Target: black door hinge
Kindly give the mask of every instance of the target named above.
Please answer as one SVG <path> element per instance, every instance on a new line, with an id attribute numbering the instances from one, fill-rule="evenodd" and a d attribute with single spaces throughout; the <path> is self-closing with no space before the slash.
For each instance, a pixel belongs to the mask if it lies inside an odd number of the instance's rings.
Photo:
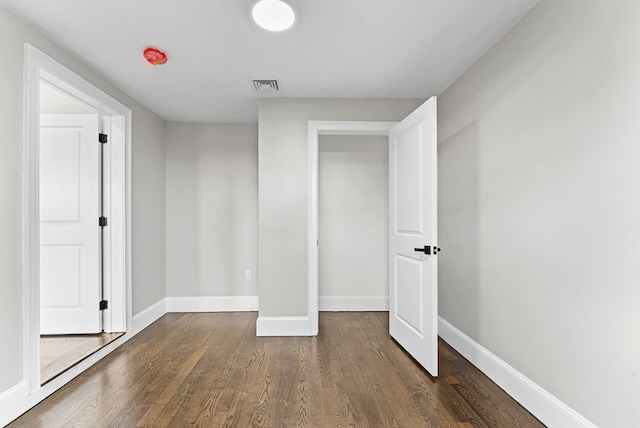
<path id="1" fill-rule="evenodd" d="M 99 310 L 104 310 L 108 309 L 108 302 L 107 300 L 103 300 L 99 302 Z"/>
<path id="2" fill-rule="evenodd" d="M 103 227 L 107 226 L 107 217 L 105 217 L 101 216 L 100 218 L 99 216 L 99 227 Z"/>
<path id="3" fill-rule="evenodd" d="M 99 133 L 99 143 L 100 143 L 104 144 L 108 142 L 108 138 L 107 134 L 105 134 Z"/>

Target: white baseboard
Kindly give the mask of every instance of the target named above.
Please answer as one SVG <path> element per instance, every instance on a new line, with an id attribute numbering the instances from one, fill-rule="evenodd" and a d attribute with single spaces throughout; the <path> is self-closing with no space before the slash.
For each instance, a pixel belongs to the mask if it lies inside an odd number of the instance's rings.
<path id="1" fill-rule="evenodd" d="M 463 333 L 445 320 L 439 317 L 439 336 L 517 401 L 532 414 L 547 426 L 567 428 L 573 427 L 582 428 L 598 428 L 594 424 L 576 412 L 561 401 Z"/>
<path id="2" fill-rule="evenodd" d="M 319 311 L 342 312 L 346 312 L 389 311 L 389 297 L 319 297 L 318 301 Z"/>
<path id="3" fill-rule="evenodd" d="M 300 317 L 260 317 L 259 315 L 256 325 L 256 336 L 314 336 L 317 334 L 310 334 L 310 320 L 308 316 Z"/>
<path id="4" fill-rule="evenodd" d="M 188 312 L 254 312 L 258 311 L 258 296 L 213 296 L 211 297 L 167 297 L 167 312 L 179 313 Z"/>
<path id="5" fill-rule="evenodd" d="M 166 299 L 163 299 L 145 309 L 139 313 L 133 316 L 133 319 L 131 333 L 131 338 L 141 331 L 146 328 L 165 314 L 167 313 L 167 304 Z"/>
<path id="6" fill-rule="evenodd" d="M 0 394 L 0 426 L 4 427 L 31 407 L 25 407 L 24 401 L 28 394 L 26 383 L 23 381 Z"/>
<path id="7" fill-rule="evenodd" d="M 125 334 L 63 373 L 43 386 L 30 393 L 24 381 L 5 391 L 0 394 L 0 425 L 5 426 L 55 392 L 123 344 L 166 313 L 166 303 L 163 299 L 133 317 L 132 322 L 132 328 Z"/>

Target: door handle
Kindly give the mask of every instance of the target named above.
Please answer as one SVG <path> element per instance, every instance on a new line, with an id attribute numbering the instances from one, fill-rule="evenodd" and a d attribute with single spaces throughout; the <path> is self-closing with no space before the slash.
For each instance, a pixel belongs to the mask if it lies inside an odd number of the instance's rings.
<path id="1" fill-rule="evenodd" d="M 431 247 L 429 246 L 425 246 L 422 248 L 415 248 L 413 249 L 417 252 L 423 252 L 427 255 L 430 255 L 431 253 Z"/>
<path id="2" fill-rule="evenodd" d="M 441 251 L 441 249 L 435 246 L 431 247 L 432 246 L 425 246 L 422 248 L 415 248 L 413 249 L 417 252 L 422 252 L 426 254 L 427 255 L 431 255 L 433 251 L 433 255 L 437 255 L 437 253 Z"/>

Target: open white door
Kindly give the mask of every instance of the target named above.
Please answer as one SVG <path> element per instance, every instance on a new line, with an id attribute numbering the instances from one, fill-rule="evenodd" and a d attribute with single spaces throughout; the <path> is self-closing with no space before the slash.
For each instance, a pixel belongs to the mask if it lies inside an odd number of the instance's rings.
<path id="1" fill-rule="evenodd" d="M 389 195 L 390 199 L 389 274 L 389 288 L 390 300 L 389 323 L 390 335 L 417 361 L 433 376 L 438 376 L 437 285 L 437 207 L 437 142 L 436 97 L 432 97 L 392 129 L 389 134 Z"/>
<path id="2" fill-rule="evenodd" d="M 100 165 L 98 136 L 99 130 L 99 115 L 40 115 L 39 161 L 40 247 L 40 334 L 81 334 L 101 332 L 101 316 L 99 305 L 101 295 L 100 284 L 100 230 L 98 223 L 100 212 Z"/>

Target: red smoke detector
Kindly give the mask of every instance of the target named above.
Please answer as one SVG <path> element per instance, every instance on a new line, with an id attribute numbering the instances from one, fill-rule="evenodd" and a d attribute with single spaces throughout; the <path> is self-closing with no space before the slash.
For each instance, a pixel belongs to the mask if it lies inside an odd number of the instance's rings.
<path id="1" fill-rule="evenodd" d="M 155 65 L 161 65 L 167 63 L 167 55 L 163 52 L 156 48 L 151 47 L 144 49 L 143 54 L 145 58 L 150 64 Z"/>

